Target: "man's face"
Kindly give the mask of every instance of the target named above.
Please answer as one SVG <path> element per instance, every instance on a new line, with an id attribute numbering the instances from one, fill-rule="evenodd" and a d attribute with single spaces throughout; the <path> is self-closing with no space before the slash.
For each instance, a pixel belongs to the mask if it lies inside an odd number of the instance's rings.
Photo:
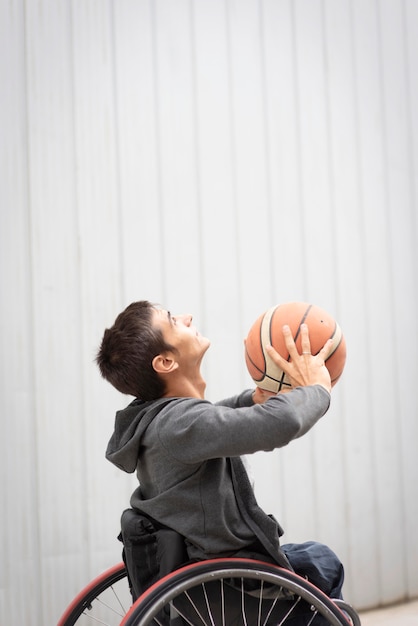
<path id="1" fill-rule="evenodd" d="M 162 309 L 155 309 L 153 316 L 153 324 L 161 330 L 165 341 L 176 349 L 176 360 L 186 365 L 190 365 L 194 362 L 200 362 L 203 356 L 210 345 L 210 341 L 205 337 L 202 336 L 192 324 L 192 315 L 188 314 L 184 314 L 172 316 L 169 311 Z"/>

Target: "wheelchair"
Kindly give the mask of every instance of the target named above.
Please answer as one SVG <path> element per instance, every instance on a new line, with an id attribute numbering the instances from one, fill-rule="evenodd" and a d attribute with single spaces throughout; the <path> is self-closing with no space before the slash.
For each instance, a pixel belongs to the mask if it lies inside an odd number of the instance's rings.
<path id="1" fill-rule="evenodd" d="M 58 622 L 58 626 L 84 626 L 90 624 L 103 624 L 109 626 L 318 626 L 360 626 L 360 619 L 354 608 L 343 600 L 331 599 L 304 578 L 279 566 L 251 559 L 237 558 L 220 558 L 197 562 L 182 566 L 159 580 L 149 588 L 132 604 L 125 563 L 120 563 L 110 568 L 88 584 L 73 600 Z"/>

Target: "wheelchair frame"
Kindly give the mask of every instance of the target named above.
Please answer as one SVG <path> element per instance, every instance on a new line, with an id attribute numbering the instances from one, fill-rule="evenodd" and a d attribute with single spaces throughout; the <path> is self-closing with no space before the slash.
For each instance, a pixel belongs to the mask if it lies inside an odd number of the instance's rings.
<path id="1" fill-rule="evenodd" d="M 100 623 L 111 626 L 139 626 L 176 624 L 176 620 L 170 621 L 168 615 L 184 618 L 179 622 L 191 626 L 227 626 L 231 621 L 246 626 L 261 626 L 272 623 L 266 611 L 273 612 L 276 626 L 288 625 L 304 602 L 310 613 L 310 618 L 300 617 L 294 624 L 341 626 L 360 626 L 360 619 L 353 607 L 341 600 L 330 599 L 321 591 L 299 575 L 274 565 L 248 559 L 227 558 L 203 561 L 183 566 L 156 582 L 133 604 L 128 607 L 118 599 L 115 587 L 126 578 L 126 570 L 123 562 L 113 566 L 89 583 L 72 601 L 58 622 L 58 626 L 75 626 Z M 111 621 L 103 621 L 102 616 L 96 617 L 92 613 L 96 604 L 105 609 Z M 227 598 L 231 591 L 231 579 L 234 597 L 232 621 Z M 244 587 L 248 580 L 257 586 L 255 591 L 249 593 Z M 269 599 L 261 602 L 261 597 L 267 588 Z M 105 594 L 110 594 L 112 603 L 102 598 Z M 272 588 L 279 590 L 277 594 L 272 593 Z M 255 617 L 254 606 L 257 612 Z"/>

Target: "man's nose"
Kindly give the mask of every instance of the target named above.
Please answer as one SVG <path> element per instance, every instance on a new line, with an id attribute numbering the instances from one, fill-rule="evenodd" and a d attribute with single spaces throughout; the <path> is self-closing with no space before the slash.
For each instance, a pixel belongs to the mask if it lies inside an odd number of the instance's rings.
<path id="1" fill-rule="evenodd" d="M 181 320 L 186 326 L 190 326 L 193 318 L 191 314 L 184 314 L 180 316 Z"/>

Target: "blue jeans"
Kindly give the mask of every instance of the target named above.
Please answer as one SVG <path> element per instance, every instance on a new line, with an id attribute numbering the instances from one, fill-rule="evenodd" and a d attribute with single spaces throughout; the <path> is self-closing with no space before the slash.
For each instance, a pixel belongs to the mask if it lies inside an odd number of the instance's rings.
<path id="1" fill-rule="evenodd" d="M 325 545 L 320 543 L 311 541 L 300 544 L 295 543 L 281 545 L 282 549 L 296 573 L 305 578 L 331 598 L 342 598 L 342 589 L 344 578 L 344 569 L 342 564 L 334 552 Z M 312 614 L 305 609 L 297 612 L 294 618 L 290 623 L 296 626 L 302 626 L 310 622 Z M 328 624 L 328 622 L 318 615 L 313 622 L 313 626 L 321 626 L 321 624 Z"/>
<path id="2" fill-rule="evenodd" d="M 332 598 L 342 598 L 342 588 L 344 580 L 344 569 L 342 564 L 336 555 L 330 548 L 323 544 L 311 541 L 299 544 L 294 543 L 286 544 L 281 546 L 296 573 L 304 577 L 307 577 L 310 582 L 320 589 L 327 595 Z"/>

